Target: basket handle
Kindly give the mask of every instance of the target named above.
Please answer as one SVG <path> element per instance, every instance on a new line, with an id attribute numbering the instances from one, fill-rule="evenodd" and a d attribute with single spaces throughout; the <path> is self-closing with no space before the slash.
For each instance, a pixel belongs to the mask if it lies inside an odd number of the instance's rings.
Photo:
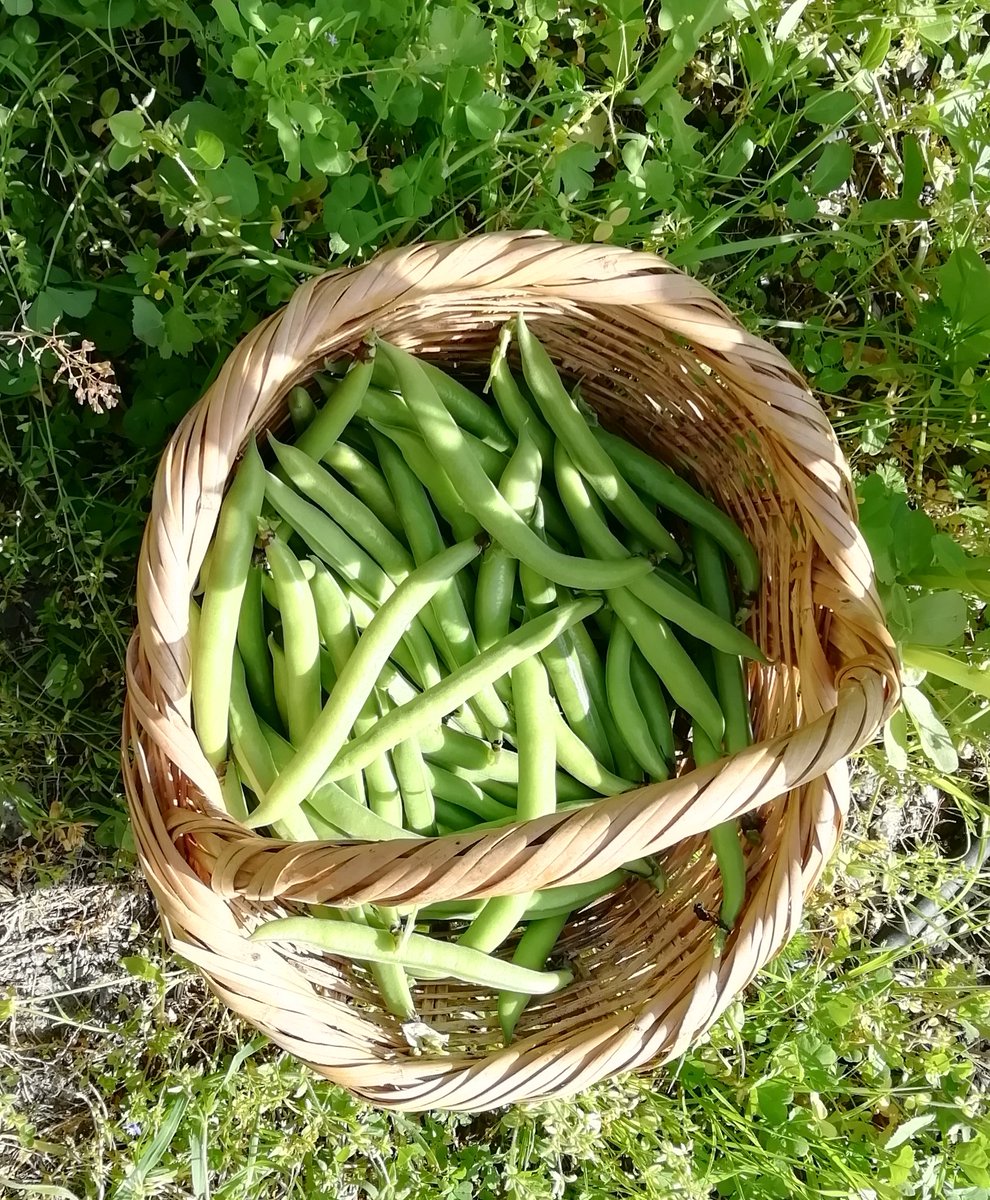
<path id="1" fill-rule="evenodd" d="M 166 818 L 172 840 L 185 839 L 184 852 L 218 895 L 267 902 L 275 900 L 343 906 L 368 903 L 395 906 L 518 893 L 593 880 L 637 858 L 655 854 L 726 821 L 737 818 L 817 778 L 870 740 L 897 702 L 899 684 L 894 668 L 882 659 L 871 657 L 845 667 L 834 708 L 802 726 L 670 781 L 648 785 L 569 813 L 557 813 L 498 830 L 424 839 L 402 839 L 374 844 L 325 842 L 289 843 L 258 836 L 233 822 L 185 809 L 171 809 Z"/>

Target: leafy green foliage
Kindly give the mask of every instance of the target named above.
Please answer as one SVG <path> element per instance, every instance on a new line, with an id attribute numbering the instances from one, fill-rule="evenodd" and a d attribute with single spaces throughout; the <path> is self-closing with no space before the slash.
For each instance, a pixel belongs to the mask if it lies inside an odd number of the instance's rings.
<path id="1" fill-rule="evenodd" d="M 239 337 L 289 296 L 300 280 L 418 238 L 449 238 L 480 228 L 542 227 L 564 237 L 652 248 L 710 282 L 749 328 L 777 343 L 822 396 L 860 482 L 863 522 L 897 638 L 978 670 L 987 656 L 990 300 L 987 263 L 990 137 L 987 9 L 975 1 L 667 0 L 443 0 L 299 0 L 2 0 L 0 39 L 0 800 L 39 834 L 84 824 L 108 848 L 127 838 L 117 770 L 123 654 L 133 621 L 132 577 L 157 456 L 171 430 L 206 387 Z M 575 1101 L 486 1117 L 417 1118 L 376 1113 L 258 1044 L 207 1036 L 198 1004 L 195 1030 L 170 1024 L 173 976 L 128 959 L 141 1004 L 127 998 L 106 1037 L 88 1031 L 76 1061 L 79 1095 L 101 1095 L 108 1110 L 56 1160 L 22 1109 L 2 1111 L 24 1150 L 17 1177 L 85 1194 L 226 1196 L 342 1194 L 586 1200 L 609 1197 L 977 1196 L 990 1187 L 977 1062 L 989 1019 L 966 973 L 892 974 L 851 950 L 845 911 L 837 900 L 814 916 L 833 938 L 799 942 L 710 1036 L 667 1077 L 605 1086 Z M 990 725 L 979 690 L 915 671 L 909 708 L 886 732 L 891 763 L 949 790 L 948 747 L 986 746 Z M 837 891 L 861 885 L 877 858 L 873 846 L 844 864 Z M 882 884 L 896 893 L 910 862 L 898 857 Z M 110 363 L 122 403 L 113 400 L 94 364 Z M 60 368 L 71 351 L 79 386 Z"/>

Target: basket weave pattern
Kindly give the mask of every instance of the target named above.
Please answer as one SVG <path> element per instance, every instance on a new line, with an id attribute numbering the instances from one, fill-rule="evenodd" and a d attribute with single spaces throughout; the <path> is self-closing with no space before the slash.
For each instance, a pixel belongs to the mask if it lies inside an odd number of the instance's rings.
<path id="1" fill-rule="evenodd" d="M 560 242 L 540 233 L 509 233 L 392 251 L 361 267 L 327 274 L 300 287 L 287 306 L 256 327 L 233 351 L 215 382 L 173 435 L 160 466 L 138 568 L 138 627 L 128 651 L 122 768 L 140 860 L 158 902 L 168 939 L 233 1010 L 328 1077 L 382 1106 L 474 1110 L 573 1092 L 609 1075 L 654 1064 L 684 1052 L 797 929 L 804 900 L 838 841 L 847 805 L 847 756 L 869 740 L 898 700 L 896 655 L 875 593 L 871 561 L 857 529 L 850 478 L 830 426 L 806 386 L 776 349 L 747 333 L 710 291 L 650 254 Z M 605 423 L 700 483 L 745 528 L 760 554 L 765 580 L 749 628 L 771 661 L 749 667 L 756 744 L 725 761 L 588 807 L 492 832 L 382 843 L 284 843 L 249 832 L 222 814 L 218 781 L 200 749 L 190 723 L 188 605 L 232 467 L 247 438 L 284 421 L 286 393 L 332 358 L 351 352 L 371 328 L 398 345 L 481 376 L 502 323 L 522 309 L 566 377 L 576 378 Z M 448 981 L 420 984 L 415 995 L 421 1018 L 449 1035 L 448 1054 L 415 1056 L 361 966 L 245 937 L 262 920 L 294 910 L 294 902 L 405 904 L 509 893 L 587 881 L 648 853 L 662 855 L 671 883 L 662 896 L 638 879 L 570 923 L 559 948 L 574 961 L 576 980 L 567 990 L 527 1008 L 510 1048 L 500 1047 L 494 993 Z M 717 911 L 721 888 L 706 833 L 719 822 L 757 811 L 763 837 L 747 851 L 748 885 L 744 912 L 720 959 L 714 956 L 712 926 L 695 915 L 695 904 Z"/>

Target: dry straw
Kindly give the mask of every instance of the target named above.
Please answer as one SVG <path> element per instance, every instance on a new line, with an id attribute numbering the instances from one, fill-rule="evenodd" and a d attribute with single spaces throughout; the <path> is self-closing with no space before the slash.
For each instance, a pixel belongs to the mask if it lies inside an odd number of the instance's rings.
<path id="1" fill-rule="evenodd" d="M 685 1050 L 796 931 L 806 897 L 837 843 L 848 803 L 846 757 L 870 739 L 898 699 L 897 661 L 876 595 L 870 558 L 856 525 L 850 476 L 828 422 L 804 383 L 775 348 L 747 333 L 710 291 L 650 254 L 563 242 L 533 232 L 496 234 L 388 252 L 365 265 L 316 278 L 241 341 L 206 394 L 180 425 L 161 460 L 138 569 L 138 627 L 128 652 L 123 768 L 140 861 L 158 902 L 169 940 L 234 1011 L 329 1078 L 382 1106 L 474 1110 L 573 1092 L 607 1076 L 659 1063 Z M 520 310 L 606 423 L 700 482 L 746 529 L 761 557 L 765 582 L 749 627 L 771 660 L 749 670 L 756 745 L 718 764 L 575 811 L 495 832 L 386 843 L 283 843 L 249 832 L 222 815 L 218 785 L 190 727 L 188 603 L 233 465 L 247 438 L 284 420 L 286 392 L 331 359 L 350 353 L 369 331 L 480 379 L 501 324 Z M 417 1056 L 360 965 L 246 938 L 261 920 L 296 910 L 296 902 L 402 904 L 509 893 L 587 881 L 648 853 L 663 856 L 672 884 L 661 896 L 639 879 L 572 920 L 561 946 L 574 960 L 574 985 L 526 1010 L 511 1047 L 501 1047 L 493 993 L 450 982 L 421 983 L 415 992 L 421 1018 L 450 1037 L 443 1055 Z M 714 956 L 712 926 L 696 915 L 696 903 L 717 911 L 720 883 L 705 833 L 720 821 L 755 816 L 763 835 L 749 850 L 746 908 L 721 958 Z"/>

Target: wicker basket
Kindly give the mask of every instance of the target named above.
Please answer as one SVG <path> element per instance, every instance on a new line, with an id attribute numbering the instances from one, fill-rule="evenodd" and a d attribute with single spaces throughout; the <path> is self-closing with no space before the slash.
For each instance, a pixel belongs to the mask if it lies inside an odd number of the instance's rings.
<path id="1" fill-rule="evenodd" d="M 610 1075 L 652 1065 L 684 1052 L 797 929 L 804 901 L 836 844 L 847 806 L 847 757 L 871 737 L 898 700 L 897 662 L 874 588 L 871 560 L 856 527 L 850 477 L 828 422 L 805 385 L 776 350 L 746 332 L 705 288 L 650 254 L 559 241 L 531 232 L 488 235 L 388 252 L 362 267 L 327 274 L 300 287 L 289 304 L 246 335 L 172 439 L 160 465 L 137 574 L 138 627 L 128 651 L 123 771 L 139 855 L 173 948 L 202 971 L 216 994 L 241 1016 L 327 1077 L 377 1104 L 399 1108 L 477 1110 L 573 1092 Z M 606 423 L 697 480 L 746 528 L 762 559 L 765 584 L 749 628 L 771 660 L 749 671 L 756 745 L 720 763 L 588 807 L 494 832 L 382 843 L 284 843 L 251 833 L 222 814 L 218 784 L 190 728 L 188 602 L 233 464 L 247 437 L 284 420 L 286 393 L 332 358 L 352 351 L 371 328 L 398 344 L 466 371 L 486 363 L 501 323 L 522 309 L 564 373 L 577 380 Z M 415 993 L 421 1018 L 450 1036 L 445 1055 L 416 1056 L 360 965 L 246 939 L 248 930 L 299 902 L 404 904 L 517 892 L 591 880 L 638 856 L 661 853 L 672 883 L 662 896 L 638 879 L 570 923 L 561 948 L 575 957 L 575 984 L 526 1010 L 510 1048 L 501 1047 L 493 993 L 452 982 L 421 984 Z M 705 831 L 757 809 L 763 837 L 749 852 L 746 907 L 722 957 L 714 956 L 712 927 L 694 909 L 718 910 L 720 884 Z"/>

